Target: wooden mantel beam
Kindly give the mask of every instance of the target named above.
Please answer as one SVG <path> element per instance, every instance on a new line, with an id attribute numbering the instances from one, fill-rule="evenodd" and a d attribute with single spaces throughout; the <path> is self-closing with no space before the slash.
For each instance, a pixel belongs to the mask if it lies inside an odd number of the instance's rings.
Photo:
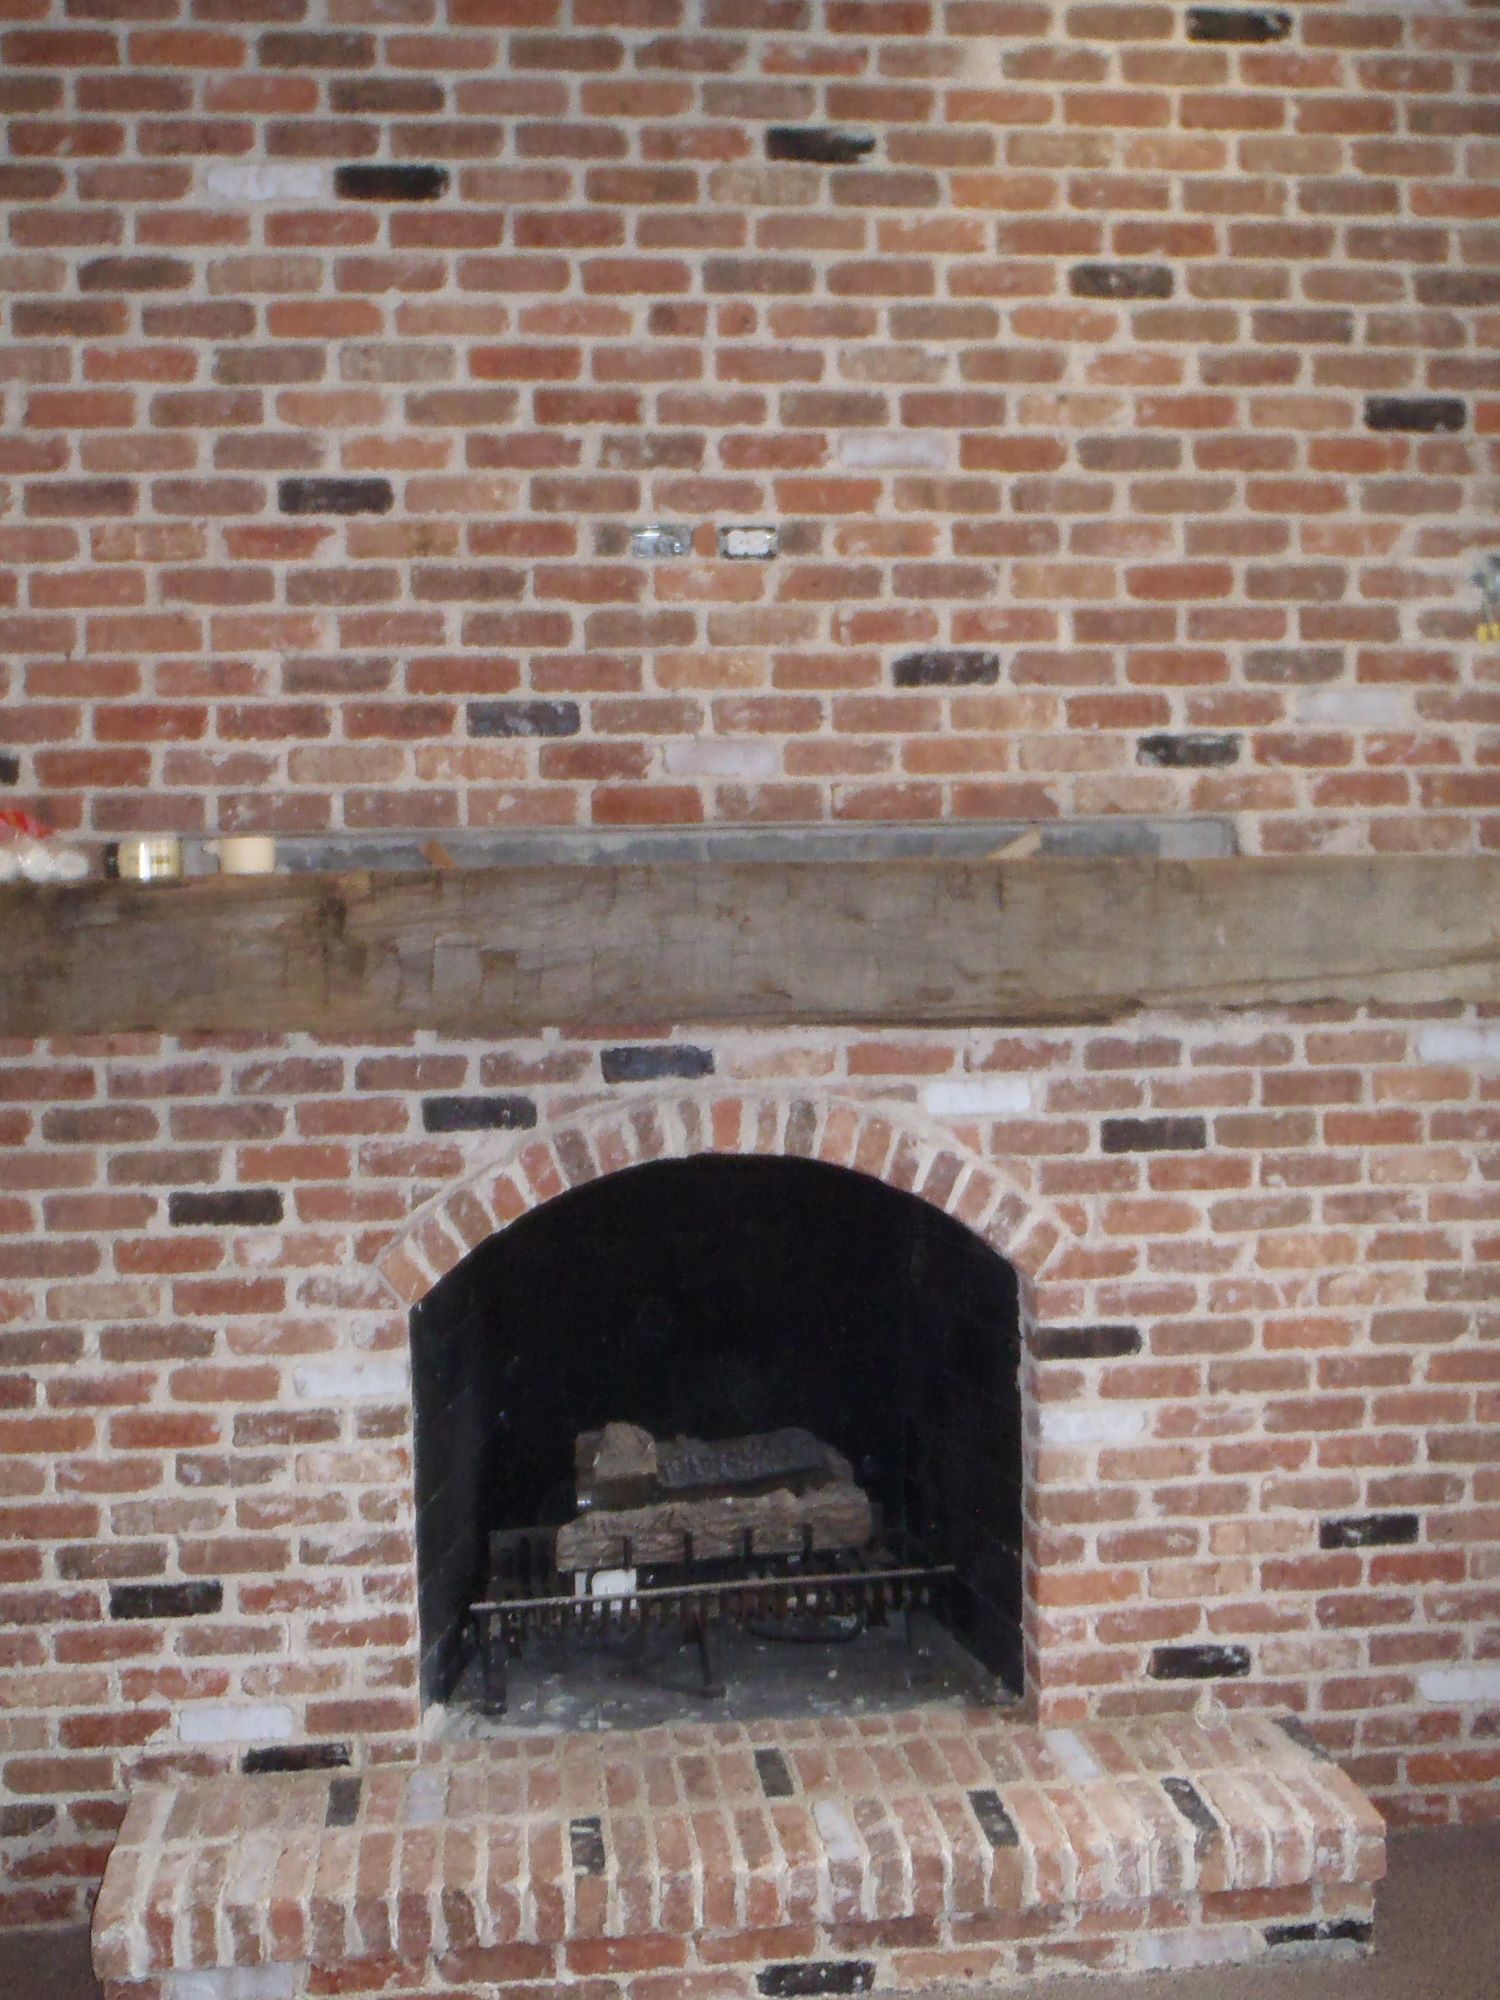
<path id="1" fill-rule="evenodd" d="M 1407 857 L 1359 859 L 1312 857 L 1167 861 L 1132 858 L 494 866 L 471 869 L 0 889 L 0 1034 L 247 1030 L 381 1036 L 422 1027 L 493 1037 L 577 1024 L 608 1032 L 633 1024 L 989 1024 L 1110 1018 L 1143 1007 L 1237 1007 L 1319 1000 L 1500 1002 L 1500 857 Z"/>

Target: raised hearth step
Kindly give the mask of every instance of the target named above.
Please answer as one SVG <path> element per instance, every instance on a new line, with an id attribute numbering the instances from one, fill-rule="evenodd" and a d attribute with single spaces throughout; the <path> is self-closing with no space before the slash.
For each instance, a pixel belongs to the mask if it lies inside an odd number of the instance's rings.
<path id="1" fill-rule="evenodd" d="M 561 1735 L 519 1734 L 430 1748 L 420 1764 L 203 1780 L 140 1790 L 132 1800 L 95 1909 L 94 1959 L 110 2000 L 281 2000 L 337 1992 L 555 2000 L 548 1983 L 588 1983 L 579 2000 L 694 2000 L 893 1988 L 1079 1966 L 1124 1970 L 1242 1958 L 1288 1946 L 1367 1938 L 1374 1882 L 1384 1871 L 1384 1823 L 1350 1778 L 1269 1716 L 1174 1717 L 1063 1729 L 1024 1727 L 988 1709 L 936 1705 L 893 1715 Z"/>

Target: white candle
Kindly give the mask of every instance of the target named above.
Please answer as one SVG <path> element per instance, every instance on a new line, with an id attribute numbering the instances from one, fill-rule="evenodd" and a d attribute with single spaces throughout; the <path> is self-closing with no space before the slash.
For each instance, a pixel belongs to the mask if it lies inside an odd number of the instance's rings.
<path id="1" fill-rule="evenodd" d="M 263 835 L 249 835 L 222 838 L 209 844 L 217 856 L 220 873 L 233 875 L 257 875 L 275 872 L 277 863 L 275 838 Z"/>

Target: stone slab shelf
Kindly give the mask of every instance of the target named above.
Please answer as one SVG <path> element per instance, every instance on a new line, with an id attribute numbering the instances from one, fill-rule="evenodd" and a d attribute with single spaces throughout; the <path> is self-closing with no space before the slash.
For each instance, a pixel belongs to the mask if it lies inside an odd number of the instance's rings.
<path id="1" fill-rule="evenodd" d="M 1350 1779 L 1299 1735 L 1267 1717 L 1163 1718 L 1073 1729 L 1033 1729 L 984 1709 L 939 1705 L 894 1715 L 567 1735 L 519 1734 L 432 1749 L 422 1763 L 366 1770 L 224 1777 L 140 1790 L 132 1800 L 96 1907 L 93 1954 L 108 2000 L 279 2000 L 399 1992 L 429 2000 L 559 2000 L 741 2000 L 983 1982 L 1070 1968 L 1117 1972 L 1253 1958 L 1309 1946 L 1366 1943 L 1386 1850 L 1383 1821 Z"/>

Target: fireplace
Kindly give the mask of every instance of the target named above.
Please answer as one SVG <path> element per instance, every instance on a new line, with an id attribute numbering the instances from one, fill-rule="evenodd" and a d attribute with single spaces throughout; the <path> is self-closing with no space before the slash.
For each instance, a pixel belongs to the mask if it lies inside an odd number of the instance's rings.
<path id="1" fill-rule="evenodd" d="M 177 1391 L 242 1396 L 233 1418 L 243 1535 L 209 1549 L 182 1539 L 182 1578 L 111 1583 L 109 1645 L 134 1662 L 121 1684 L 142 1694 L 255 1639 L 243 1620 L 290 1606 L 301 1652 L 251 1654 L 239 1678 L 178 1695 L 179 1739 L 134 1755 L 135 1795 L 97 1904 L 94 1951 L 110 2000 L 144 2000 L 140 1981 L 202 1971 L 226 1991 L 246 1966 L 285 1996 L 481 1986 L 531 2000 L 607 1975 L 627 2000 L 659 2000 L 664 1973 L 740 1999 L 987 1981 L 1067 1966 L 1119 1972 L 1366 1942 L 1385 1843 L 1379 1817 L 1312 1735 L 1255 1710 L 1285 1700 L 1287 1586 L 1243 1607 L 1186 1557 L 1183 1513 L 1205 1518 L 1206 1486 L 1175 1493 L 1197 1452 L 1264 1452 L 1238 1425 L 1206 1427 L 1181 1365 L 1143 1354 L 1148 1337 L 1181 1356 L 1235 1325 L 1228 1306 L 1208 1325 L 1156 1271 L 1120 1266 L 1123 1231 L 1146 1217 L 1121 1184 L 1139 1166 L 1232 1188 L 1233 1159 L 1205 1162 L 1193 1117 L 1123 1117 L 1120 1084 L 1155 1046 L 1081 1028 L 1064 1101 L 1100 1108 L 1098 1155 L 1079 1159 L 1076 1122 L 1012 1121 L 1059 1059 L 1058 1038 L 1004 1037 L 1012 1063 L 921 1082 L 915 1043 L 894 1041 L 879 1095 L 717 1083 L 686 1046 L 632 1052 L 698 1072 L 669 1090 L 580 1093 L 569 1046 L 475 1050 L 474 1091 L 424 1049 L 371 1052 L 325 1080 L 324 1109 L 367 1124 L 360 1092 L 420 1091 L 427 1145 L 365 1156 L 416 1175 L 403 1229 L 379 1228 L 371 1181 L 331 1191 L 360 1215 L 347 1262 L 298 1288 L 326 1317 L 275 1319 L 291 1349 L 284 1383 L 255 1362 L 232 1374 L 186 1365 L 183 1328 L 144 1324 L 131 1346 L 173 1344 Z M 1007 1689 L 1019 1688 L 1022 1616 L 1029 1716 L 919 1692 L 876 1712 L 840 1702 L 741 1714 L 693 1695 L 666 1726 L 488 1723 L 469 1703 L 464 1637 L 495 1532 L 567 1516 L 577 1433 L 615 1423 L 708 1437 L 801 1427 L 838 1451 L 888 1520 L 954 1572 L 948 1631 Z M 1361 1565 L 1411 1560 L 1390 1517 L 1331 1516 L 1307 1588 Z M 308 1065 L 271 1072 L 247 1059 L 238 1080 L 296 1093 L 314 1081 Z M 712 1062 L 741 1077 L 765 1045 L 719 1035 Z M 296 1554 L 278 1574 L 266 1530 L 296 1521 Z M 1111 1233 L 1091 1230 L 1084 1185 L 1102 1186 Z M 781 1074 L 819 1059 L 812 1038 L 785 1048 Z M 285 1230 L 279 1255 L 319 1254 L 320 1238 Z M 311 1178 L 297 1195 L 303 1219 L 332 1205 Z M 1206 1023 L 1196 1046 L 1220 1069 L 1226 1049 Z M 1029 1159 L 1002 1152 L 1002 1134 L 1030 1134 Z M 215 1286 L 204 1307 L 262 1296 Z M 189 1479 L 214 1469 L 177 1445 Z"/>
<path id="2" fill-rule="evenodd" d="M 911 1681 L 936 1674 L 917 1611 L 940 1620 L 946 1674 L 977 1668 L 973 1689 L 1018 1694 L 1021 1688 L 1022 1523 L 1019 1299 L 1015 1271 L 969 1229 L 916 1196 L 855 1171 L 808 1159 L 701 1156 L 606 1175 L 539 1208 L 476 1246 L 411 1313 L 422 1688 L 428 1704 L 505 1707 L 504 1654 L 539 1657 L 576 1689 L 602 1670 L 614 1682 L 685 1691 L 675 1640 L 690 1631 L 699 1640 L 699 1696 L 721 1681 L 764 1683 L 749 1698 L 796 1706 L 825 1674 L 869 1694 L 884 1672 L 909 1703 Z M 867 1496 L 874 1526 L 857 1534 L 812 1527 L 814 1494 L 797 1502 L 806 1516 L 790 1543 L 783 1522 L 737 1529 L 733 1544 L 694 1548 L 691 1525 L 669 1557 L 634 1559 L 627 1523 L 645 1514 L 593 1514 L 627 1524 L 589 1566 L 554 1562 L 556 1528 L 574 1519 L 578 1434 L 627 1423 L 658 1439 L 734 1440 L 795 1430 L 831 1449 L 850 1483 L 825 1490 Z M 494 1600 L 504 1566 L 505 1615 L 473 1611 Z"/>

